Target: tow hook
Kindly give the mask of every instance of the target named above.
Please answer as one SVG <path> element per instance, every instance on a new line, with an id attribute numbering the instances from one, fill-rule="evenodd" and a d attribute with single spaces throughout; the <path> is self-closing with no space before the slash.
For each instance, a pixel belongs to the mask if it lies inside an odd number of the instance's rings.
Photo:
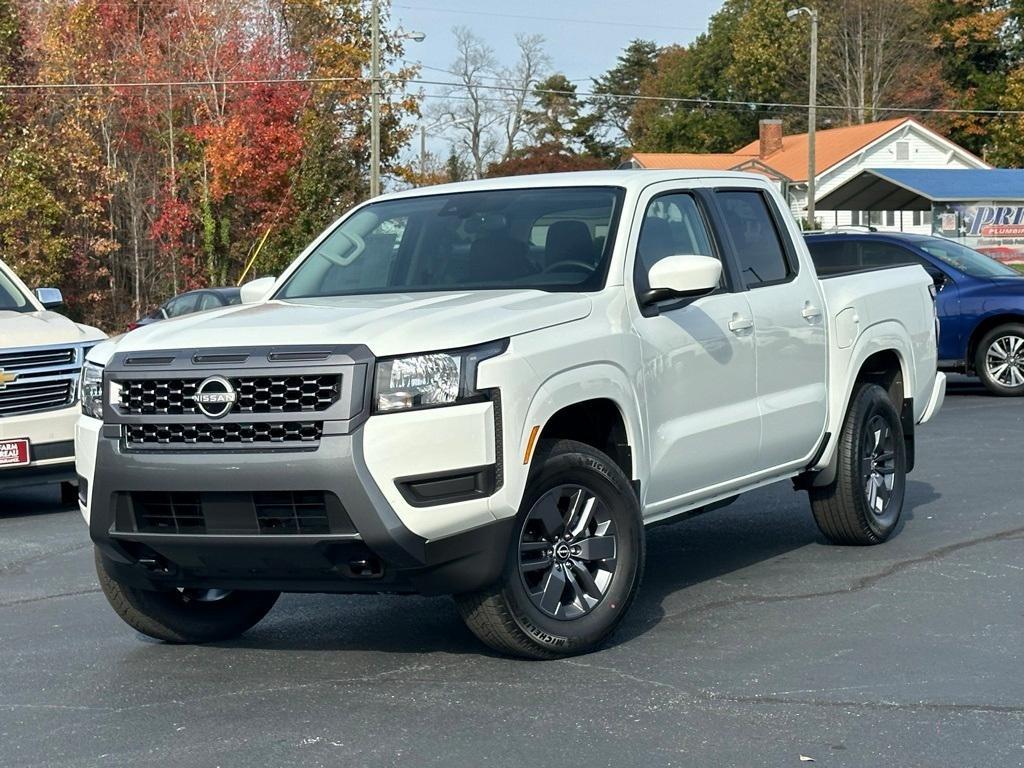
<path id="1" fill-rule="evenodd" d="M 167 564 L 155 556 L 143 556 L 138 558 L 137 563 L 152 573 L 163 575 L 168 575 L 172 573 L 172 568 Z"/>

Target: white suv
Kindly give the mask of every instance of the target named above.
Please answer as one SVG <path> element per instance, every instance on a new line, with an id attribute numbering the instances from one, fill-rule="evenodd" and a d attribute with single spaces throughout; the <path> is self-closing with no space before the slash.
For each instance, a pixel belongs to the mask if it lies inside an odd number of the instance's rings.
<path id="1" fill-rule="evenodd" d="M 165 641 L 198 642 L 231 637 L 259 622 L 281 591 L 453 593 L 466 622 L 483 641 L 504 652 L 538 659 L 581 652 L 597 646 L 625 616 L 644 568 L 644 525 L 722 506 L 746 490 L 791 477 L 807 492 L 823 535 L 834 542 L 868 544 L 883 541 L 897 529 L 918 426 L 941 406 L 946 379 L 936 372 L 935 319 L 930 277 L 918 266 L 818 278 L 799 231 L 775 189 L 760 176 L 698 172 L 616 171 L 499 179 L 410 191 L 360 205 L 317 239 L 282 276 L 244 287 L 245 305 L 160 323 L 93 349 L 83 374 L 83 410 L 77 437 L 79 473 L 90 481 L 83 508 L 95 544 L 100 582 L 115 610 L 134 628 Z"/>
<path id="2" fill-rule="evenodd" d="M 75 323 L 50 309 L 63 303 L 60 291 L 43 287 L 33 294 L 4 263 L 0 261 L 0 490 L 14 486 L 62 482 L 64 501 L 73 502 L 76 497 L 73 446 L 74 424 L 80 412 L 77 403 L 77 389 L 80 370 L 88 350 L 106 336 L 98 329 Z"/>

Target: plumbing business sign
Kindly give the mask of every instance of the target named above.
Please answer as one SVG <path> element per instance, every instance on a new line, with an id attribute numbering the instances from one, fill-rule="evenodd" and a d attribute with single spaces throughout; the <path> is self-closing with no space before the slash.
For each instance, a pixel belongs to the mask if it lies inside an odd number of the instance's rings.
<path id="1" fill-rule="evenodd" d="M 938 203 L 933 206 L 932 230 L 935 235 L 953 239 L 1005 262 L 1024 262 L 1024 198 L 1019 204 L 973 202 L 957 203 Z"/>

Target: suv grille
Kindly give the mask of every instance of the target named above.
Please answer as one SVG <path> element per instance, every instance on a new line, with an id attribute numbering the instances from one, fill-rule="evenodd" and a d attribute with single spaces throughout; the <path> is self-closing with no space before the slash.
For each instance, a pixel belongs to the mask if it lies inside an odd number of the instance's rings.
<path id="1" fill-rule="evenodd" d="M 353 526 L 334 496 L 320 491 L 273 491 L 252 493 L 136 492 L 131 494 L 136 530 L 145 533 L 180 534 L 253 534 L 276 535 L 319 534 L 355 532 Z M 333 513 L 328 510 L 329 498 L 333 503 Z"/>
<path id="2" fill-rule="evenodd" d="M 124 426 L 126 442 L 130 445 L 254 444 L 269 443 L 314 443 L 322 437 L 323 422 L 268 422 L 244 424 L 225 423 L 167 424 L 129 424 Z"/>
<path id="3" fill-rule="evenodd" d="M 67 407 L 74 403 L 77 395 L 77 383 L 81 367 L 81 361 L 92 344 L 82 347 L 70 346 L 66 347 L 7 350 L 0 352 L 0 372 L 14 375 L 14 380 L 6 385 L 0 384 L 0 418 L 59 409 Z"/>
<path id="4" fill-rule="evenodd" d="M 341 389 L 339 375 L 295 375 L 289 376 L 228 377 L 237 394 L 237 399 L 230 412 L 236 414 L 251 414 L 285 412 L 316 412 L 325 410 L 338 401 Z M 144 379 L 123 382 L 120 394 L 120 407 L 126 415 L 162 414 L 173 415 L 188 415 L 200 413 L 193 398 L 202 378 L 192 379 Z"/>

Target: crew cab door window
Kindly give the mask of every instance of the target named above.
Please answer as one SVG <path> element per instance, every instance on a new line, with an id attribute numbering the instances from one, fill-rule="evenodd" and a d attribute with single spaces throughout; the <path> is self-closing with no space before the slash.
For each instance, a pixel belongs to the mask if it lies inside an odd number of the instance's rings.
<path id="1" fill-rule="evenodd" d="M 660 260 L 670 256 L 683 255 L 698 255 L 718 257 L 705 221 L 693 195 L 680 193 L 662 195 L 654 198 L 648 206 L 641 228 L 634 269 L 635 283 L 639 295 L 649 288 L 648 275 L 651 268 Z"/>
<path id="2" fill-rule="evenodd" d="M 717 201 L 721 209 L 725 225 L 735 248 L 736 258 L 745 283 L 748 288 L 755 288 L 788 280 L 794 273 L 784 250 L 780 236 L 763 194 L 756 190 L 722 190 L 717 195 Z"/>

